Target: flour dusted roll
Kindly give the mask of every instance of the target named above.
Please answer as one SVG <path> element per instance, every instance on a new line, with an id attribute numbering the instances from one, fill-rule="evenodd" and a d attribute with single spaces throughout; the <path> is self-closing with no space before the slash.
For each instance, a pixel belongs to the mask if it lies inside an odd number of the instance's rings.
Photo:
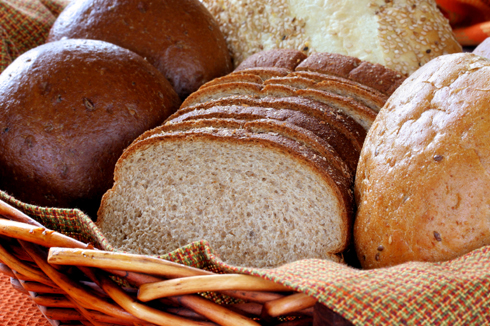
<path id="1" fill-rule="evenodd" d="M 281 48 L 301 50 L 307 54 L 314 52 L 329 52 L 347 55 L 371 62 L 381 64 L 401 73 L 410 74 L 431 59 L 443 54 L 461 52 L 461 47 L 455 39 L 448 21 L 439 10 L 435 0 L 341 0 L 312 1 L 289 0 L 202 0 L 218 21 L 237 65 L 249 56 L 263 50 Z"/>
<path id="2" fill-rule="evenodd" d="M 455 258 L 479 247 L 490 244 L 490 122 L 489 108 L 490 98 L 490 60 L 468 53 L 442 56 L 433 60 L 409 77 L 395 92 L 381 111 L 366 138 L 361 154 L 356 177 L 355 188 L 358 209 L 354 230 L 355 245 L 360 262 L 366 268 L 384 267 L 409 261 L 441 261 Z"/>

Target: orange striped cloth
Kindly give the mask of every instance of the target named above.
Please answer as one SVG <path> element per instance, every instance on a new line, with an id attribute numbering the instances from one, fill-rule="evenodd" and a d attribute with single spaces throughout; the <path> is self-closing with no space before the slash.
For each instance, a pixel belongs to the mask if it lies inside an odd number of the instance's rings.
<path id="1" fill-rule="evenodd" d="M 488 37 L 490 36 L 490 0 L 437 0 L 437 4 L 445 16 L 449 19 L 450 23 L 453 28 L 456 38 L 461 45 L 466 46 L 475 46 L 479 44 Z"/>

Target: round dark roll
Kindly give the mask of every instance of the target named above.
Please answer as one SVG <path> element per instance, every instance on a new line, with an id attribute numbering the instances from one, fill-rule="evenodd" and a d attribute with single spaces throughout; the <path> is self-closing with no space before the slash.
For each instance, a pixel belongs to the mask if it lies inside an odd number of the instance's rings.
<path id="1" fill-rule="evenodd" d="M 128 50 L 106 42 L 91 40 L 65 40 L 46 44 L 26 52 L 12 63 L 0 76 L 0 189 L 4 190 L 25 202 L 43 206 L 79 208 L 92 215 L 97 210 L 103 193 L 112 186 L 114 165 L 124 149 L 141 133 L 162 123 L 180 104 L 180 99 L 161 73 L 140 56 Z"/>
<path id="2" fill-rule="evenodd" d="M 231 72 L 232 68 L 231 58 L 224 38 L 215 20 L 204 6 L 197 0 L 109 0 L 78 0 L 70 3 L 61 14 L 51 29 L 48 41 L 60 40 L 65 37 L 103 40 L 123 47 L 140 54 L 164 74 L 179 95 L 183 99 L 196 90 L 206 82 Z"/>

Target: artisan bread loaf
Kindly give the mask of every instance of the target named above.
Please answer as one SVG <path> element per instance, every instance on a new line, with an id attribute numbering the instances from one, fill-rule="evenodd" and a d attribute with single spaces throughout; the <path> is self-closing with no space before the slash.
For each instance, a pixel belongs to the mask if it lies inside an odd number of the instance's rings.
<path id="1" fill-rule="evenodd" d="M 448 21 L 439 10 L 435 0 L 331 0 L 319 1 L 281 0 L 202 0 L 217 20 L 237 65 L 252 54 L 265 50 L 280 48 L 300 50 L 307 54 L 315 52 L 326 52 L 343 54 L 386 66 L 403 74 L 409 74 L 433 58 L 448 53 L 461 52 L 461 47 L 455 39 Z"/>
<path id="2" fill-rule="evenodd" d="M 169 0 L 161 1 L 139 0 L 116 0 L 110 1 L 88 0 L 71 1 L 60 15 L 52 27 L 47 41 L 53 41 L 65 38 L 79 38 L 103 40 L 131 50 L 145 58 L 159 70 L 169 81 L 182 99 L 186 97 L 206 82 L 212 79 L 229 73 L 232 69 L 232 62 L 223 36 L 215 20 L 206 8 L 197 0 Z"/>
<path id="3" fill-rule="evenodd" d="M 479 247 L 490 244 L 490 117 L 489 113 L 490 93 L 490 60 L 472 54 L 465 53 L 441 56 L 433 60 L 409 77 L 391 97 L 379 114 L 368 134 L 361 154 L 355 182 L 356 199 L 358 208 L 354 231 L 355 244 L 360 263 L 366 268 L 384 267 L 410 261 L 442 261 L 452 259 Z"/>
<path id="4" fill-rule="evenodd" d="M 0 76 L 0 187 L 24 202 L 51 207 L 80 208 L 94 217 L 102 196 L 112 185 L 113 171 L 116 161 L 126 147 L 143 132 L 160 124 L 179 107 L 180 100 L 168 82 L 156 69 L 140 56 L 130 51 L 106 42 L 90 40 L 65 40 L 46 44 L 27 52 L 14 61 Z"/>
<path id="5" fill-rule="evenodd" d="M 175 125 L 168 126 L 169 130 L 136 141 L 123 153 L 116 166 L 114 187 L 105 194 L 98 215 L 98 225 L 110 243 L 120 250 L 145 254 L 163 254 L 196 240 L 206 239 L 225 262 L 235 265 L 261 267 L 273 267 L 296 260 L 308 258 L 326 258 L 345 249 L 349 241 L 349 232 L 352 214 L 352 200 L 349 181 L 320 155 L 293 139 L 274 133 L 243 128 L 227 128 L 220 121 L 217 127 L 192 128 L 184 127 L 178 132 Z"/>

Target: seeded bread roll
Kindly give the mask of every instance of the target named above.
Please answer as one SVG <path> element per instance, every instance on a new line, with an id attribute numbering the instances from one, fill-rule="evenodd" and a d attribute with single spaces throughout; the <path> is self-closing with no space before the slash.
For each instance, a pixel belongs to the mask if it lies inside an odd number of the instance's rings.
<path id="1" fill-rule="evenodd" d="M 435 0 L 336 0 L 314 1 L 288 0 L 202 0 L 218 21 L 237 65 L 252 54 L 265 50 L 280 48 L 300 50 L 307 54 L 314 52 L 327 52 L 343 54 L 386 66 L 398 72 L 408 75 L 433 58 L 443 54 L 461 52 L 461 47 L 455 39 L 448 21 L 439 10 Z"/>
<path id="2" fill-rule="evenodd" d="M 345 249 L 349 242 L 352 211 L 352 198 L 349 188 L 350 182 L 313 151 L 298 142 L 275 133 L 260 132 L 238 129 L 218 127 L 197 128 L 184 131 L 163 132 L 136 142 L 126 150 L 117 163 L 114 187 L 105 194 L 98 215 L 97 223 L 109 242 L 121 250 L 144 254 L 164 254 L 195 240 L 206 239 L 225 262 L 234 265 L 260 267 L 275 267 L 291 261 L 308 258 L 326 258 Z"/>
<path id="3" fill-rule="evenodd" d="M 180 100 L 168 82 L 156 69 L 140 56 L 130 51 L 106 42 L 90 40 L 65 40 L 46 44 L 27 52 L 14 61 L 0 76 L 0 188 L 12 194 L 18 199 L 28 203 L 45 206 L 69 208 L 79 207 L 94 217 L 103 193 L 112 186 L 113 170 L 117 159 L 131 142 L 143 132 L 160 124 L 179 107 Z"/>
<path id="4" fill-rule="evenodd" d="M 59 40 L 66 37 L 71 38 L 97 39 L 109 42 L 131 50 L 145 58 L 159 70 L 169 81 L 182 100 L 206 82 L 229 73 L 232 69 L 232 62 L 224 38 L 215 20 L 206 8 L 197 0 L 167 0 L 163 1 L 139 0 L 114 0 L 110 1 L 92 0 L 71 1 L 53 25 L 47 41 Z"/>
<path id="5" fill-rule="evenodd" d="M 368 134 L 362 151 L 357 171 L 355 187 L 358 208 L 354 231 L 356 249 L 361 264 L 366 268 L 375 268 L 389 266 L 409 261 L 442 261 L 452 259 L 490 243 L 490 117 L 489 113 L 490 93 L 490 60 L 468 53 L 439 56 L 410 76 L 390 98 L 379 114 Z"/>

